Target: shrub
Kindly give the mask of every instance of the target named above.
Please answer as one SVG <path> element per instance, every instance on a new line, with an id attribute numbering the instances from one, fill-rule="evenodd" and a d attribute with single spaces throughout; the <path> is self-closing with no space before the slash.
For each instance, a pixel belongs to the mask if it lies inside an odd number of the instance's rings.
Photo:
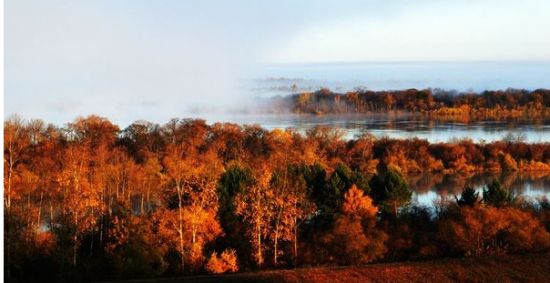
<path id="1" fill-rule="evenodd" d="M 205 267 L 207 271 L 214 274 L 218 274 L 230 272 L 234 272 L 238 271 L 238 265 L 237 260 L 236 251 L 232 249 L 223 251 L 219 257 L 216 252 L 213 252 L 210 257 Z"/>

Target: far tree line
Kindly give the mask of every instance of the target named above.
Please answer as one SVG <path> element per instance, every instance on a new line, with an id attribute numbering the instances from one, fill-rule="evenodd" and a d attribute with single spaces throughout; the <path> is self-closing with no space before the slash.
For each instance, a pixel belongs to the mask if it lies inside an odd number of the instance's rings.
<path id="1" fill-rule="evenodd" d="M 542 172 L 550 170 L 550 144 L 506 140 L 489 143 L 475 143 L 465 140 L 448 143 L 431 143 L 420 139 L 403 140 L 363 136 L 346 142 L 337 130 L 319 127 L 309 130 L 304 136 L 291 129 L 268 131 L 257 126 L 240 126 L 229 123 L 208 125 L 202 120 L 174 119 L 162 126 L 144 121 L 136 122 L 122 130 L 104 118 L 89 115 L 59 128 L 36 119 L 28 122 L 15 118 L 5 121 L 4 152 L 5 271 L 8 277 L 26 281 L 81 281 L 229 272 L 302 266 L 344 265 L 374 262 L 422 259 L 450 256 L 477 256 L 524 252 L 545 252 L 550 246 L 550 205 L 547 200 L 529 201 L 511 193 L 497 181 L 487 184 L 481 192 L 468 187 L 460 194 L 441 203 L 434 212 L 410 202 L 412 193 L 403 174 L 418 172 Z"/>
<path id="2" fill-rule="evenodd" d="M 511 89 L 495 91 L 469 92 L 448 91 L 440 89 L 425 89 L 421 90 L 413 89 L 386 91 L 376 91 L 360 89 L 343 93 L 338 93 L 324 87 L 314 92 L 302 92 L 283 97 L 269 98 L 266 107 L 268 111 L 319 114 L 357 113 L 386 112 L 402 111 L 422 114 L 437 118 L 454 117 L 465 117 L 477 119 L 498 118 L 545 118 L 550 116 L 550 90 L 540 89 L 531 91 L 518 89 Z"/>

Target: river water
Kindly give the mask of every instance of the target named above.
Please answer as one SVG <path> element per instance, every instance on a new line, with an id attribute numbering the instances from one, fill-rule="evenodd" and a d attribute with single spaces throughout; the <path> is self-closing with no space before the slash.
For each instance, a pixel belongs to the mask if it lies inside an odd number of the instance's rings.
<path id="1" fill-rule="evenodd" d="M 476 142 L 484 141 L 489 142 L 504 139 L 507 135 L 520 136 L 527 142 L 550 142 L 550 120 L 546 119 L 535 121 L 509 120 L 493 120 L 468 122 L 464 121 L 436 121 L 427 119 L 423 117 L 403 114 L 397 115 L 321 115 L 299 114 L 253 114 L 248 115 L 240 114 L 236 115 L 222 114 L 204 114 L 200 116 L 210 123 L 221 122 L 229 122 L 239 124 L 256 124 L 268 129 L 277 129 L 293 128 L 302 133 L 315 126 L 325 126 L 341 130 L 345 139 L 350 139 L 368 133 L 381 137 L 385 136 L 393 138 L 411 138 L 415 137 L 427 140 L 431 142 L 446 142 L 451 140 L 468 138 Z"/>
<path id="2" fill-rule="evenodd" d="M 500 182 L 502 186 L 511 192 L 517 197 L 522 198 L 527 201 L 536 201 L 543 197 L 550 199 L 550 172 L 548 173 L 538 173 L 534 174 L 512 173 L 492 174 L 484 173 L 467 175 L 453 174 L 448 175 L 440 174 L 423 174 L 410 176 L 406 176 L 407 182 L 413 192 L 413 204 L 416 204 L 433 208 L 441 201 L 449 200 L 454 201 L 454 197 L 459 196 L 464 187 L 470 186 L 477 190 L 481 195 L 482 191 L 488 183 L 496 179 Z"/>

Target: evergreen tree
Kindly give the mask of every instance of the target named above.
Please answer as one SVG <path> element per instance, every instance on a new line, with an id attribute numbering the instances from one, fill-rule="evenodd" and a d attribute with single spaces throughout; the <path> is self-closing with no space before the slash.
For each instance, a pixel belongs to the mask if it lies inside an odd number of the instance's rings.
<path id="1" fill-rule="evenodd" d="M 485 204 L 497 207 L 505 206 L 510 204 L 513 202 L 514 198 L 512 194 L 502 187 L 500 183 L 496 179 L 489 183 L 486 187 L 483 192 L 483 200 Z"/>
<path id="2" fill-rule="evenodd" d="M 476 205 L 480 201 L 479 197 L 479 193 L 475 191 L 476 190 L 471 187 L 467 186 L 463 190 L 459 199 L 455 197 L 458 205 L 461 206 L 468 206 L 472 207 Z"/>
<path id="3" fill-rule="evenodd" d="M 390 213 L 397 217 L 398 209 L 403 206 L 408 204 L 411 199 L 412 193 L 409 189 L 407 184 L 403 177 L 396 171 L 391 169 L 383 170 L 371 180 L 371 195 L 375 202 L 381 209 L 385 213 Z"/>

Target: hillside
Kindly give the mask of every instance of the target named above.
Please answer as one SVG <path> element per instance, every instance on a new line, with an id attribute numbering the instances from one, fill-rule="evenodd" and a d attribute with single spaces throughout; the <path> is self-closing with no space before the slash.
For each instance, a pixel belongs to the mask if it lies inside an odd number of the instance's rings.
<path id="1" fill-rule="evenodd" d="M 212 276 L 200 276 L 154 280 L 135 280 L 127 282 L 164 282 L 168 283 L 185 282 L 198 282 L 202 283 L 209 282 L 544 282 L 550 279 L 550 255 L 546 254 L 521 255 L 475 259 L 446 259 L 434 261 L 396 263 L 386 264 L 378 264 L 356 267 L 305 268 L 293 270 L 283 270 Z"/>

